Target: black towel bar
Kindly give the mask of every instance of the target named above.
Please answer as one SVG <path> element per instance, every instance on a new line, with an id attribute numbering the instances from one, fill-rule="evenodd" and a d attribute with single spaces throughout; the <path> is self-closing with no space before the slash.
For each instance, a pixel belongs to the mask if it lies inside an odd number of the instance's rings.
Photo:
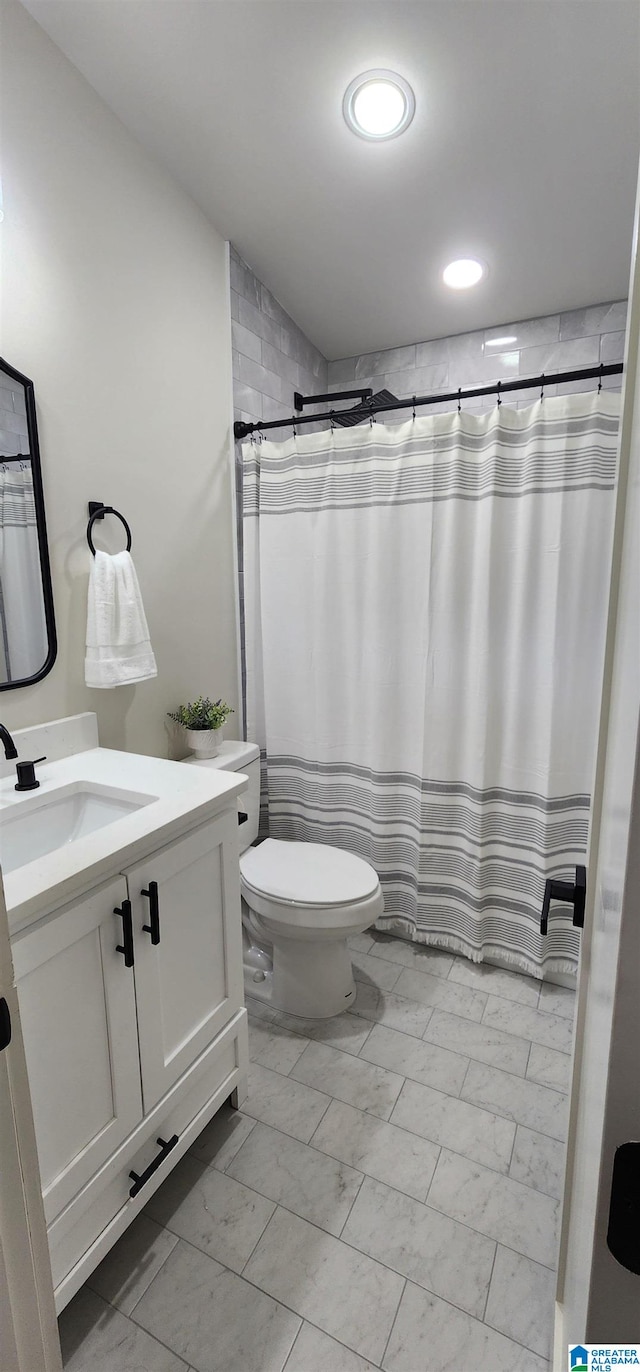
<path id="1" fill-rule="evenodd" d="M 127 536 L 127 551 L 131 551 L 132 539 L 130 527 L 127 521 L 121 513 L 113 507 L 104 505 L 102 502 L 89 502 L 89 520 L 87 528 L 87 541 L 93 557 L 96 551 L 91 536 L 93 525 L 96 521 L 103 519 L 106 514 L 111 514 L 117 517 L 123 523 Z"/>

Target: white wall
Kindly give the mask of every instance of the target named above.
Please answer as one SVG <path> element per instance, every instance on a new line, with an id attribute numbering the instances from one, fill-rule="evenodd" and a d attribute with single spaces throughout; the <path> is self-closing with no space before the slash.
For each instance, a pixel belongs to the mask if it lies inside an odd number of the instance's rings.
<path id="1" fill-rule="evenodd" d="M 164 713 L 178 702 L 201 692 L 224 697 L 237 708 L 237 658 L 230 450 L 231 360 L 227 246 L 196 206 L 140 146 L 18 2 L 2 0 L 3 286 L 1 355 L 35 382 L 59 647 L 53 672 L 38 685 L 0 694 L 0 718 L 11 729 L 91 708 L 98 713 L 101 741 L 108 746 L 164 755 L 171 749 Z M 157 680 L 110 691 L 86 690 L 83 675 L 86 593 L 90 556 L 86 542 L 87 502 L 99 499 L 122 510 L 132 527 L 134 556 L 158 664 Z M 121 546 L 118 521 L 108 520 L 94 529 L 96 543 L 112 551 Z"/>

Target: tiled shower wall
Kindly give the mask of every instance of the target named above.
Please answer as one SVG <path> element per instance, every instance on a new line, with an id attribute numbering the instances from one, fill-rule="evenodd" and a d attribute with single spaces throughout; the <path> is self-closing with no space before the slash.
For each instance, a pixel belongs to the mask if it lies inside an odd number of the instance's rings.
<path id="1" fill-rule="evenodd" d="M 539 318 L 329 362 L 329 390 L 352 388 L 356 385 L 371 386 L 374 392 L 386 388 L 399 398 L 487 384 L 492 381 L 564 371 L 623 360 L 627 302 L 620 301 Z M 597 388 L 598 381 L 545 385 L 545 394 Z M 479 411 L 494 406 L 495 395 L 463 402 L 463 409 Z M 538 397 L 530 392 L 515 392 L 511 401 L 521 407 L 529 405 Z M 410 410 L 377 417 L 395 424 L 410 415 Z M 431 407 L 423 414 L 455 409 L 456 400 Z M 620 389 L 621 377 L 604 378 L 603 387 Z"/>
<path id="2" fill-rule="evenodd" d="M 295 389 L 304 394 L 327 393 L 327 361 L 308 339 L 232 247 L 231 252 L 231 297 L 234 405 L 236 418 L 249 421 L 274 419 L 293 414 L 293 394 Z M 273 436 L 277 439 L 287 436 L 276 431 Z"/>
<path id="3" fill-rule="evenodd" d="M 625 301 L 604 304 L 343 359 L 328 362 L 233 249 L 231 253 L 231 298 L 235 418 L 272 420 L 293 413 L 293 390 L 307 394 L 369 386 L 375 391 L 385 388 L 400 397 L 487 384 L 494 381 L 574 369 L 623 360 L 627 305 Z M 596 380 L 555 385 L 550 381 L 544 393 L 596 388 Z M 503 400 L 523 408 L 535 399 L 531 392 L 515 392 Z M 479 411 L 494 406 L 495 396 L 463 402 L 465 409 Z M 401 411 L 377 417 L 396 424 L 405 417 Z M 620 389 L 620 377 L 604 378 L 603 387 Z M 430 413 L 456 408 L 454 401 L 431 407 Z M 286 429 L 271 435 L 276 441 L 287 436 Z"/>

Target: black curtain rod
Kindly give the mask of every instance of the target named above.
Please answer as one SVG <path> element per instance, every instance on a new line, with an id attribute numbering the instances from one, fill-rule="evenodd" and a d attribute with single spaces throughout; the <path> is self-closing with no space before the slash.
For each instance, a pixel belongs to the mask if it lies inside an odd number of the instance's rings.
<path id="1" fill-rule="evenodd" d="M 391 402 L 365 403 L 346 411 L 330 411 L 303 416 L 297 415 L 279 420 L 254 422 L 236 421 L 233 426 L 235 439 L 242 439 L 256 432 L 291 426 L 295 429 L 303 425 L 330 421 L 333 414 L 336 418 L 342 413 L 352 416 L 361 409 L 364 417 L 386 411 L 391 411 L 453 401 L 460 401 L 477 397 L 491 395 L 501 396 L 511 391 L 540 388 L 542 392 L 545 386 L 617 375 L 623 372 L 623 363 L 614 363 L 593 367 L 540 375 L 531 378 L 493 383 L 483 386 L 452 391 L 425 396 L 416 396 Z"/>

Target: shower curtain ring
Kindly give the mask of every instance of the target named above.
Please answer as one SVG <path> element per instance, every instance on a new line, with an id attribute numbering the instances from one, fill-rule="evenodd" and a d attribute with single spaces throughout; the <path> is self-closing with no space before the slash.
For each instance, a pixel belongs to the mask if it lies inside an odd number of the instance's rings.
<path id="1" fill-rule="evenodd" d="M 457 409 L 459 415 L 461 412 L 461 388 L 458 388 L 458 398 Z"/>
<path id="2" fill-rule="evenodd" d="M 414 422 L 416 418 L 416 397 L 415 394 L 412 398 L 413 403 L 412 414 L 412 418 Z"/>
<path id="3" fill-rule="evenodd" d="M 501 383 L 498 379 L 497 386 L 497 404 L 499 408 L 502 404 L 501 395 Z"/>
<path id="4" fill-rule="evenodd" d="M 600 362 L 599 373 L 599 377 L 598 384 L 597 393 L 600 394 L 602 390 L 602 366 L 604 365 Z"/>
<path id="5" fill-rule="evenodd" d="M 335 430 L 335 410 L 332 409 L 330 412 L 330 426 L 332 434 Z"/>
<path id="6" fill-rule="evenodd" d="M 540 401 L 542 402 L 544 399 L 544 391 L 545 377 L 544 372 L 541 377 L 541 384 Z"/>
<path id="7" fill-rule="evenodd" d="M 294 439 L 297 439 L 297 431 L 295 421 L 295 419 L 292 419 L 292 435 Z"/>

